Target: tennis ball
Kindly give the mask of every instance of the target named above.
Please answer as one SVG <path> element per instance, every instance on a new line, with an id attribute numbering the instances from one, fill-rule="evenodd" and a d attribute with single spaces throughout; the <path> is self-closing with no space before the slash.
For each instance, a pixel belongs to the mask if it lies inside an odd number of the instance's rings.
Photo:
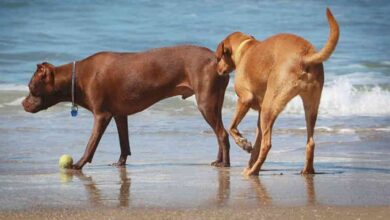
<path id="1" fill-rule="evenodd" d="M 69 155 L 68 155 L 65 154 L 61 156 L 59 160 L 59 167 L 64 169 L 71 168 L 73 164 L 73 160 L 71 156 Z"/>

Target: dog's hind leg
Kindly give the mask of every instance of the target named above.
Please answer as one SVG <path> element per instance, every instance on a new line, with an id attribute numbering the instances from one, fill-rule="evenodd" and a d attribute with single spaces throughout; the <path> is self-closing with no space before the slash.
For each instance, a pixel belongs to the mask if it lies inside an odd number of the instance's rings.
<path id="1" fill-rule="evenodd" d="M 315 144 L 313 136 L 314 136 L 314 130 L 316 122 L 321 94 L 321 90 L 322 89 L 318 88 L 308 93 L 306 93 L 301 95 L 303 102 L 304 106 L 306 123 L 307 131 L 306 157 L 305 165 L 302 171 L 301 170 L 301 174 L 313 174 L 315 173 L 313 164 L 314 158 L 314 154 Z"/>
<path id="2" fill-rule="evenodd" d="M 260 120 L 261 115 L 261 111 L 260 109 L 258 113 L 257 127 L 256 131 L 255 142 L 253 146 L 253 150 L 252 150 L 250 159 L 248 165 L 248 169 L 250 169 L 253 165 L 257 159 L 260 151 L 262 136 Z"/>
<path id="3" fill-rule="evenodd" d="M 196 94 L 196 98 L 199 109 L 206 121 L 210 125 L 217 137 L 218 143 L 219 148 L 218 149 L 217 160 L 211 163 L 211 165 L 221 167 L 230 167 L 230 156 L 229 152 L 230 150 L 229 137 L 227 132 L 224 127 L 222 119 L 222 107 L 224 98 L 224 94 L 225 90 L 220 86 L 226 86 L 223 88 L 226 88 L 228 81 L 222 84 L 224 85 L 215 84 L 214 88 L 210 86 L 205 88 Z"/>
<path id="4" fill-rule="evenodd" d="M 256 161 L 250 169 L 245 169 L 244 172 L 245 175 L 258 175 L 262 165 L 264 162 L 271 147 L 271 143 L 272 129 L 275 121 L 280 112 L 281 112 L 289 101 L 298 94 L 296 87 L 294 86 L 283 85 L 283 82 L 278 84 L 274 85 L 266 91 L 262 105 L 260 122 L 262 135 L 260 151 L 258 157 Z"/>
<path id="5" fill-rule="evenodd" d="M 118 132 L 120 145 L 121 153 L 117 163 L 114 163 L 113 166 L 125 166 L 127 158 L 131 154 L 129 142 L 128 129 L 128 123 L 127 116 L 115 116 L 114 118 L 115 120 Z"/>

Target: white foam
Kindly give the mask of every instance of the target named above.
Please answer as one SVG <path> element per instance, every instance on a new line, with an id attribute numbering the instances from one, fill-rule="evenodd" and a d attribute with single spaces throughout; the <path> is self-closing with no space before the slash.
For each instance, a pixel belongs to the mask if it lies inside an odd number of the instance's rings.
<path id="1" fill-rule="evenodd" d="M 296 150 L 300 148 L 287 148 L 285 149 L 281 149 L 277 150 L 273 149 L 272 153 L 275 154 L 281 154 L 291 152 Z"/>
<path id="2" fill-rule="evenodd" d="M 191 102 L 196 106 L 197 106 L 197 103 L 195 95 L 191 96 L 185 99 L 186 101 L 190 101 Z M 178 96 L 177 98 L 180 99 L 182 98 Z"/>
<path id="3" fill-rule="evenodd" d="M 326 82 L 322 94 L 319 112 L 320 116 L 383 116 L 390 115 L 390 91 L 377 86 L 363 87 L 358 88 L 353 85 L 361 85 L 362 80 L 365 82 L 370 81 L 371 85 L 379 84 L 380 80 L 378 79 L 374 80 L 369 80 L 369 76 L 363 77 L 363 79 L 361 74 L 357 73 L 354 78 L 350 75 L 341 76 L 330 81 Z M 296 97 L 289 102 L 284 111 L 284 113 L 292 115 L 302 115 L 304 112 L 302 101 L 300 97 Z M 237 96 L 231 86 L 233 85 L 229 85 L 230 88 L 227 89 L 225 94 L 224 109 L 225 112 L 234 112 L 236 106 Z M 187 98 L 186 100 L 196 104 L 195 96 Z"/>
<path id="4" fill-rule="evenodd" d="M 390 61 L 382 61 L 381 63 L 385 65 L 390 65 Z"/>
<path id="5" fill-rule="evenodd" d="M 28 86 L 24 85 L 12 84 L 0 84 L 0 91 L 29 91 Z"/>
<path id="6" fill-rule="evenodd" d="M 378 131 L 382 131 L 389 132 L 390 131 L 390 127 L 385 127 L 387 128 L 377 128 L 374 130 Z"/>
<path id="7" fill-rule="evenodd" d="M 360 115 L 367 116 L 377 116 L 390 115 L 390 91 L 382 89 L 378 86 L 374 86 L 373 88 L 363 88 L 359 89 L 355 88 L 349 79 L 341 78 L 328 83 L 327 82 L 324 88 L 322 94 L 321 102 L 319 111 L 321 115 L 338 116 Z M 302 102 L 299 97 L 295 97 L 286 107 L 285 112 L 289 114 L 304 114 Z"/>
<path id="8" fill-rule="evenodd" d="M 346 75 L 330 77 L 333 79 L 326 82 L 322 94 L 319 112 L 323 116 L 383 116 L 390 115 L 390 91 L 374 85 L 387 82 L 383 82 L 383 78 L 379 77 L 376 73 L 355 73 Z M 284 111 L 284 113 L 292 115 L 302 115 L 304 112 L 302 101 L 300 97 L 296 97 L 289 102 Z M 231 83 L 225 93 L 225 98 L 224 111 L 234 112 L 235 108 L 235 104 L 237 100 L 237 96 L 234 91 L 232 83 Z M 368 84 L 373 86 L 367 87 L 360 86 L 359 90 L 355 85 L 364 85 Z M 189 100 L 196 103 L 194 98 Z"/>
<path id="9" fill-rule="evenodd" d="M 339 130 L 338 133 L 343 134 L 354 134 L 355 132 L 355 130 L 353 129 L 347 128 L 343 128 Z"/>
<path id="10" fill-rule="evenodd" d="M 379 72 L 371 71 L 358 71 L 351 73 L 342 75 L 338 75 L 337 73 L 328 72 L 324 74 L 326 74 L 327 81 L 325 82 L 325 86 L 330 83 L 340 82 L 342 81 L 346 81 L 353 85 L 377 85 L 383 83 L 384 83 L 383 73 Z M 390 83 L 389 79 L 388 81 L 387 79 L 387 83 Z"/>
<path id="11" fill-rule="evenodd" d="M 334 129 L 329 127 L 323 126 L 318 126 L 314 129 L 316 129 L 316 131 L 329 132 L 333 132 L 334 130 Z"/>
<path id="12" fill-rule="evenodd" d="M 4 103 L 4 105 L 11 106 L 17 106 L 21 105 L 22 102 L 25 97 L 20 97 L 10 102 L 6 103 Z"/>
<path id="13" fill-rule="evenodd" d="M 326 163 L 333 162 L 350 162 L 354 160 L 353 158 L 345 157 L 331 157 L 321 156 L 317 156 L 315 159 L 316 162 L 328 162 Z"/>

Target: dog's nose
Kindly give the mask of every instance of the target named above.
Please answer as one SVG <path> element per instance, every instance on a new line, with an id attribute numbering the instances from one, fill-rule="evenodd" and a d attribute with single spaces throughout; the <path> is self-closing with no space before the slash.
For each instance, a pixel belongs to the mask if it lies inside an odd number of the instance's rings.
<path id="1" fill-rule="evenodd" d="M 27 97 L 23 99 L 22 103 L 21 103 L 24 109 L 26 110 L 27 104 Z"/>

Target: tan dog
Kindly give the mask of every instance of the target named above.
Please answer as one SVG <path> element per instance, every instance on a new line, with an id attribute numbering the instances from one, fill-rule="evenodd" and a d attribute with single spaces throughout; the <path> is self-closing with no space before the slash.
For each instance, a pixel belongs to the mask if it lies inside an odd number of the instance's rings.
<path id="1" fill-rule="evenodd" d="M 301 37 L 290 34 L 279 34 L 262 41 L 256 40 L 252 37 L 239 32 L 232 33 L 219 44 L 216 53 L 218 61 L 218 74 L 224 75 L 236 69 L 235 90 L 238 97 L 236 111 L 230 127 L 230 134 L 241 148 L 251 153 L 251 157 L 247 167 L 244 171 L 244 175 L 258 175 L 261 168 L 271 147 L 271 135 L 273 125 L 278 115 L 292 98 L 298 95 L 302 98 L 305 111 L 307 130 L 306 161 L 302 174 L 313 174 L 314 144 L 313 136 L 324 80 L 324 71 L 322 62 L 328 59 L 336 47 L 339 37 L 339 27 L 330 10 L 327 8 L 327 16 L 330 28 L 330 36 L 324 48 L 317 52 L 313 45 Z M 260 111 L 259 112 L 256 137 L 253 150 L 250 143 L 238 131 L 237 127 L 250 108 Z"/>

